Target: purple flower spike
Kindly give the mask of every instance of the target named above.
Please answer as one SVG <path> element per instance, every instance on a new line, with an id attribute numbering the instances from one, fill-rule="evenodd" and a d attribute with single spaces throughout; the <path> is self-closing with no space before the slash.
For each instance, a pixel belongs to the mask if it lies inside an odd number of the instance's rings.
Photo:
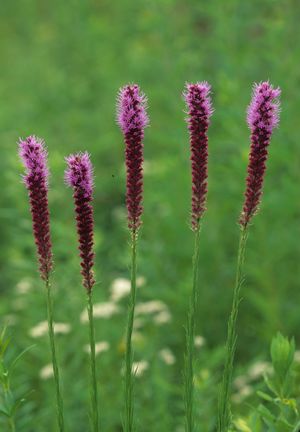
<path id="1" fill-rule="evenodd" d="M 93 249 L 94 243 L 93 237 L 94 227 L 93 209 L 92 205 L 93 195 L 93 173 L 92 166 L 89 155 L 86 153 L 78 153 L 74 155 L 70 155 L 66 160 L 68 167 L 65 172 L 65 180 L 68 185 L 73 188 L 73 195 L 75 206 L 77 229 L 79 240 L 79 249 L 81 260 L 81 273 L 83 277 L 83 284 L 86 289 L 90 293 L 95 283 L 93 270 L 94 260 L 94 253 Z"/>
<path id="2" fill-rule="evenodd" d="M 85 153 L 80 153 L 67 157 L 66 161 L 68 165 L 68 168 L 65 172 L 65 179 L 67 184 L 72 187 L 79 189 L 86 198 L 91 198 L 93 191 L 93 171 L 92 166 L 89 155 L 86 151 Z"/>
<path id="3" fill-rule="evenodd" d="M 279 120 L 279 111 L 280 109 L 278 100 L 275 100 L 280 96 L 281 90 L 278 88 L 274 88 L 268 81 L 257 84 L 254 84 L 252 99 L 247 111 L 247 121 L 250 129 L 252 133 L 258 129 L 262 129 L 267 131 L 271 134 L 274 128 L 278 126 Z"/>
<path id="4" fill-rule="evenodd" d="M 186 102 L 188 115 L 187 120 L 190 135 L 191 165 L 192 175 L 192 199 L 191 226 L 194 231 L 198 230 L 201 217 L 206 209 L 207 184 L 208 170 L 208 141 L 207 132 L 209 125 L 209 120 L 213 112 L 210 94 L 211 87 L 206 81 L 194 84 L 186 83 L 186 89 L 183 95 Z"/>
<path id="5" fill-rule="evenodd" d="M 120 89 L 118 96 L 117 103 L 117 121 L 120 127 L 124 134 L 132 133 L 137 130 L 143 134 L 144 129 L 148 125 L 149 121 L 146 111 L 147 105 L 147 99 L 145 95 L 141 92 L 137 84 L 133 84 L 131 85 L 127 85 Z"/>
<path id="6" fill-rule="evenodd" d="M 52 268 L 52 249 L 50 231 L 50 220 L 48 204 L 48 181 L 47 152 L 43 141 L 31 135 L 27 139 L 19 141 L 19 154 L 27 173 L 23 177 L 24 183 L 28 191 L 33 225 L 33 232 L 38 255 L 40 276 L 44 280 L 48 280 L 50 272 Z"/>
<path id="7" fill-rule="evenodd" d="M 124 135 L 125 145 L 125 150 L 127 177 L 127 182 L 126 201 L 128 217 L 128 225 L 131 230 L 136 233 L 141 224 L 143 185 L 143 146 L 144 130 L 148 123 L 148 117 L 146 111 L 146 97 L 140 90 L 138 85 L 134 84 L 123 87 L 119 92 L 117 103 L 117 121 Z"/>
<path id="8" fill-rule="evenodd" d="M 248 169 L 248 175 L 246 181 L 245 201 L 239 222 L 242 227 L 246 227 L 257 211 L 259 206 L 262 194 L 263 184 L 266 168 L 266 163 L 268 156 L 268 149 L 270 142 L 273 129 L 278 126 L 279 120 L 279 115 L 280 107 L 278 99 L 281 92 L 279 88 L 274 88 L 268 81 L 254 85 L 253 93 L 251 102 L 248 108 L 247 116 L 247 120 L 251 133 L 251 142 Z"/>

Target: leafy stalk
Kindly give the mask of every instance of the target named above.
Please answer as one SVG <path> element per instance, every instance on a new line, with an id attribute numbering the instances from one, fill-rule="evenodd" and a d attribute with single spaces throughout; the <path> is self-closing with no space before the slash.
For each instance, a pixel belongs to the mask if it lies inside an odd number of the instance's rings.
<path id="1" fill-rule="evenodd" d="M 9 343 L 9 339 L 4 339 L 6 329 L 4 328 L 0 338 L 0 368 L 1 374 L 0 378 L 3 395 L 3 404 L 1 403 L 0 413 L 6 417 L 10 432 L 15 432 L 16 428 L 15 427 L 15 413 L 17 405 L 17 400 L 16 402 L 13 394 L 12 394 L 10 386 L 10 368 L 7 368 L 4 363 L 4 354 Z"/>
<path id="2" fill-rule="evenodd" d="M 230 396 L 233 368 L 237 337 L 236 325 L 240 300 L 240 292 L 243 281 L 243 267 L 245 255 L 245 251 L 248 234 L 248 228 L 247 225 L 241 227 L 240 239 L 239 243 L 237 265 L 236 278 L 233 296 L 232 306 L 230 316 L 228 322 L 228 329 L 226 347 L 225 362 L 222 381 L 219 396 L 218 419 L 217 428 L 218 432 L 228 432 L 230 427 L 232 418 L 231 413 L 231 407 Z"/>
<path id="3" fill-rule="evenodd" d="M 95 342 L 94 322 L 93 311 L 92 291 L 89 291 L 87 297 L 87 306 L 89 322 L 89 327 L 90 349 L 90 357 L 91 389 L 91 401 L 92 417 L 93 431 L 98 432 L 99 428 L 98 400 L 97 382 L 96 369 Z"/>
<path id="4" fill-rule="evenodd" d="M 185 413 L 185 428 L 186 432 L 190 432 L 194 431 L 194 348 L 195 326 L 195 317 L 197 306 L 198 293 L 197 292 L 198 286 L 199 264 L 199 250 L 200 227 L 199 225 L 195 233 L 193 263 L 193 282 L 187 318 L 186 331 L 186 351 L 184 361 L 184 391 Z"/>
<path id="5" fill-rule="evenodd" d="M 125 405 L 124 428 L 124 432 L 132 432 L 134 425 L 134 400 L 133 396 L 134 378 L 132 368 L 133 361 L 132 338 L 134 319 L 136 299 L 136 269 L 137 271 L 136 258 L 137 236 L 135 229 L 131 230 L 131 290 L 129 300 L 127 324 L 126 340 L 125 363 Z"/>
<path id="6" fill-rule="evenodd" d="M 16 430 L 15 425 L 14 418 L 10 418 L 9 420 L 9 424 L 11 432 L 15 432 Z"/>
<path id="7" fill-rule="evenodd" d="M 63 399 L 62 398 L 60 386 L 60 381 L 58 365 L 54 332 L 53 317 L 53 303 L 49 278 L 47 278 L 45 282 L 47 294 L 47 311 L 48 325 L 48 329 L 50 344 L 52 359 L 52 363 L 54 376 L 56 396 L 57 412 L 59 431 L 64 432 L 65 429 L 64 424 Z"/>
<path id="8" fill-rule="evenodd" d="M 80 153 L 70 155 L 66 158 L 67 166 L 65 177 L 66 183 L 73 188 L 73 195 L 75 207 L 76 221 L 81 263 L 82 286 L 87 290 L 87 307 L 89 323 L 90 359 L 90 385 L 91 407 L 91 422 L 93 431 L 98 432 L 99 428 L 98 400 L 97 385 L 95 350 L 95 339 L 93 309 L 93 300 L 92 293 L 95 283 L 95 279 L 93 270 L 95 254 L 94 251 L 94 228 L 93 205 L 93 167 L 88 152 Z"/>

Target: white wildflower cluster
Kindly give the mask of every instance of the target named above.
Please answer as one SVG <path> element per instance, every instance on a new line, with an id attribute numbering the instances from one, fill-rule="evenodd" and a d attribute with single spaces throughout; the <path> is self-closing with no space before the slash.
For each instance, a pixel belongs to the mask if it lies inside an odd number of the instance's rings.
<path id="1" fill-rule="evenodd" d="M 117 314 L 122 312 L 123 310 L 119 303 L 122 299 L 130 294 L 131 286 L 130 280 L 125 278 L 116 278 L 112 283 L 110 289 L 110 298 L 108 302 L 95 303 L 93 309 L 94 318 L 99 318 L 108 319 Z M 144 325 L 145 319 L 142 318 L 150 315 L 156 325 L 164 325 L 172 320 L 171 314 L 166 304 L 159 300 L 150 300 L 152 301 L 141 302 L 136 305 L 135 313 L 136 317 L 134 323 L 134 329 L 136 330 L 140 328 Z M 86 309 L 80 314 L 80 320 L 83 324 L 88 322 L 88 314 Z M 146 280 L 142 275 L 137 278 L 137 287 L 139 288 L 146 284 Z"/>
<path id="2" fill-rule="evenodd" d="M 53 367 L 51 363 L 46 365 L 41 369 L 39 374 L 41 379 L 45 380 L 51 378 L 53 375 Z"/>
<path id="3" fill-rule="evenodd" d="M 110 288 L 110 300 L 106 302 L 95 303 L 93 307 L 93 314 L 94 318 L 108 319 L 117 314 L 122 313 L 122 307 L 117 303 L 125 297 L 129 295 L 131 287 L 130 280 L 125 278 L 116 278 L 113 282 Z M 81 323 L 88 323 L 88 313 L 86 309 L 81 312 L 80 318 Z M 141 276 L 137 278 L 137 286 L 140 287 L 145 284 L 145 278 Z"/>
<path id="4" fill-rule="evenodd" d="M 48 333 L 48 322 L 46 321 L 42 321 L 30 329 L 29 334 L 30 336 L 34 338 L 38 338 L 43 336 Z M 53 324 L 54 332 L 56 334 L 68 334 L 71 330 L 71 325 L 67 323 L 64 323 L 58 322 Z"/>
<path id="5" fill-rule="evenodd" d="M 130 280 L 125 278 L 118 278 L 113 281 L 113 282 L 110 288 L 110 292 L 111 294 L 110 298 L 112 302 L 117 302 L 127 295 L 129 295 L 131 286 Z"/>
<path id="6" fill-rule="evenodd" d="M 251 385 L 253 381 L 255 381 L 260 378 L 266 373 L 272 370 L 271 364 L 267 362 L 262 361 L 258 361 L 250 366 L 247 372 L 243 375 L 237 376 L 233 383 L 236 391 L 232 398 L 235 403 L 240 403 L 254 392 L 253 386 Z"/>
<path id="7" fill-rule="evenodd" d="M 200 348 L 204 346 L 206 342 L 204 337 L 200 335 L 196 335 L 194 339 L 194 344 L 196 348 Z"/>
<path id="8" fill-rule="evenodd" d="M 295 362 L 300 363 L 300 350 L 296 350 L 294 356 L 294 360 Z"/>
<path id="9" fill-rule="evenodd" d="M 151 300 L 153 301 L 142 302 L 137 304 L 136 309 L 136 315 L 138 318 L 142 315 L 149 315 L 153 316 L 153 320 L 155 324 L 160 325 L 165 324 L 171 321 L 172 317 L 170 312 L 166 304 L 163 302 L 159 300 Z"/>
<path id="10" fill-rule="evenodd" d="M 95 303 L 93 307 L 93 314 L 94 318 L 100 318 L 107 319 L 120 312 L 120 307 L 114 303 L 112 302 L 103 302 L 101 303 Z M 80 321 L 83 323 L 87 323 L 88 321 L 88 313 L 86 309 L 81 313 L 80 317 Z"/>
<path id="11" fill-rule="evenodd" d="M 149 367 L 149 363 L 145 360 L 140 360 L 142 361 L 137 361 L 132 363 L 132 374 L 133 374 L 137 377 L 141 377 Z"/>
<path id="12" fill-rule="evenodd" d="M 163 360 L 165 364 L 169 365 L 173 365 L 176 361 L 176 359 L 172 351 L 168 348 L 165 348 L 161 350 L 160 349 L 159 354 L 160 358 Z"/>
<path id="13" fill-rule="evenodd" d="M 108 351 L 110 347 L 110 344 L 106 341 L 95 342 L 95 354 L 97 355 L 104 352 Z M 84 351 L 88 353 L 90 353 L 90 345 L 88 344 L 84 346 Z"/>
<path id="14" fill-rule="evenodd" d="M 129 279 L 123 278 L 116 278 L 112 283 L 111 287 L 110 288 L 110 294 L 111 292 L 110 300 L 113 302 L 117 302 L 119 301 L 128 295 L 129 295 L 131 287 L 131 283 Z M 146 279 L 142 276 L 138 276 L 136 282 L 137 288 L 139 288 L 146 284 Z"/>
<path id="15" fill-rule="evenodd" d="M 166 306 L 162 301 L 158 300 L 153 300 L 151 301 L 145 302 L 137 304 L 136 309 L 136 313 L 137 315 L 142 314 L 146 314 L 159 313 L 166 310 Z"/>

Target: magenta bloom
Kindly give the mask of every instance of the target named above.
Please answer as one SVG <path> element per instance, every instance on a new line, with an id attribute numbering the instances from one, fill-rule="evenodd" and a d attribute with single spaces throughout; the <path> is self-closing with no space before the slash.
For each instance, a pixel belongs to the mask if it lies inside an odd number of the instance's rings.
<path id="1" fill-rule="evenodd" d="M 74 193 L 73 194 L 75 205 L 75 209 L 78 235 L 79 239 L 79 249 L 81 260 L 81 273 L 83 277 L 83 284 L 86 289 L 90 293 L 95 283 L 93 270 L 94 260 L 94 253 L 93 249 L 94 243 L 93 239 L 94 223 L 92 202 L 93 198 L 93 170 L 89 155 L 86 153 L 77 153 L 66 158 L 66 160 L 68 167 L 65 172 L 65 180 L 68 185 L 73 188 Z"/>
<path id="2" fill-rule="evenodd" d="M 251 102 L 248 108 L 247 122 L 251 131 L 251 142 L 248 169 L 248 175 L 246 181 L 245 201 L 239 222 L 241 226 L 246 227 L 252 217 L 256 214 L 261 198 L 267 158 L 268 158 L 268 147 L 270 143 L 272 133 L 274 128 L 278 126 L 280 105 L 277 98 L 280 96 L 280 88 L 275 88 L 268 82 L 264 82 L 254 85 L 253 93 Z"/>
<path id="3" fill-rule="evenodd" d="M 52 249 L 50 233 L 50 221 L 48 203 L 48 183 L 47 152 L 43 141 L 32 135 L 27 138 L 19 141 L 19 154 L 25 167 L 26 173 L 23 177 L 24 183 L 28 191 L 33 225 L 33 232 L 37 249 L 39 264 L 39 268 L 40 274 L 43 280 L 48 280 L 50 272 L 52 268 Z"/>
<path id="4" fill-rule="evenodd" d="M 191 165 L 192 177 L 192 193 L 191 226 L 194 231 L 198 229 L 200 220 L 205 210 L 207 192 L 208 162 L 208 139 L 207 132 L 209 125 L 209 120 L 213 112 L 210 95 L 211 86 L 206 82 L 201 82 L 194 84 L 186 84 L 186 89 L 183 95 L 186 102 L 188 115 L 187 120 L 190 135 Z"/>
<path id="5" fill-rule="evenodd" d="M 147 103 L 145 95 L 141 92 L 138 85 L 134 84 L 123 87 L 119 92 L 117 103 L 117 121 L 124 135 L 125 145 L 125 150 L 127 177 L 127 184 L 126 201 L 128 217 L 128 224 L 129 228 L 136 232 L 141 224 L 143 185 L 143 146 L 144 130 L 148 123 L 148 117 L 146 111 L 146 105 Z"/>

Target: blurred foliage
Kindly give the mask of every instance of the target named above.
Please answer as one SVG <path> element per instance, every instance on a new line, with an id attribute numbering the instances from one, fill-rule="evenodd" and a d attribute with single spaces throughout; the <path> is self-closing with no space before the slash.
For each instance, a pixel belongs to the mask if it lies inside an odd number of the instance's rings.
<path id="1" fill-rule="evenodd" d="M 279 333 L 272 341 L 271 348 L 272 370 L 264 376 L 266 391 L 258 391 L 257 393 L 263 402 L 250 414 L 249 420 L 239 419 L 236 422 L 237 430 L 241 432 L 298 432 L 300 427 L 299 412 L 299 403 L 300 397 L 298 389 L 300 376 L 299 361 L 295 362 L 295 345 L 294 340 L 289 341 Z"/>
<path id="2" fill-rule="evenodd" d="M 16 417 L 20 410 L 21 405 L 25 403 L 28 395 L 20 394 L 23 390 L 19 383 L 18 389 L 12 389 L 11 386 L 12 379 L 16 365 L 23 356 L 32 346 L 28 347 L 15 358 L 7 360 L 8 355 L 7 354 L 11 346 L 11 340 L 6 334 L 6 328 L 4 327 L 1 332 L 0 337 L 0 423 L 1 427 L 12 432 L 16 431 Z M 26 407 L 26 411 L 22 410 L 23 417 L 27 423 L 33 420 L 30 414 L 30 410 L 31 402 Z"/>
<path id="3" fill-rule="evenodd" d="M 44 138 L 48 146 L 51 175 L 50 199 L 55 267 L 54 281 L 56 321 L 72 324 L 71 333 L 58 335 L 59 353 L 62 366 L 68 425 L 73 432 L 86 430 L 88 394 L 87 383 L 88 375 L 87 354 L 82 350 L 87 341 L 87 327 L 78 320 L 85 303 L 85 295 L 81 287 L 71 193 L 63 184 L 64 156 L 73 151 L 88 150 L 95 166 L 96 270 L 98 282 L 95 291 L 96 302 L 109 301 L 110 285 L 116 278 L 128 276 L 129 252 L 124 207 L 124 188 L 123 145 L 121 135 L 115 123 L 115 98 L 119 87 L 127 82 L 137 81 L 148 96 L 151 127 L 147 129 L 145 139 L 145 213 L 139 248 L 139 274 L 147 280 L 138 293 L 138 301 L 162 300 L 168 307 L 173 320 L 159 326 L 150 315 L 140 328 L 135 350 L 136 360 L 148 360 L 149 368 L 136 380 L 138 430 L 155 431 L 160 421 L 160 431 L 182 431 L 181 373 L 185 315 L 191 284 L 192 233 L 189 229 L 190 181 L 188 141 L 181 94 L 185 81 L 207 80 L 212 84 L 215 112 L 210 130 L 210 150 L 208 210 L 203 224 L 200 299 L 197 330 L 206 340 L 206 346 L 199 348 L 198 397 L 200 431 L 212 431 L 215 417 L 216 389 L 222 366 L 222 352 L 234 278 L 238 232 L 237 219 L 242 203 L 249 142 L 245 113 L 253 82 L 268 78 L 282 89 L 282 109 L 281 124 L 272 141 L 262 208 L 251 227 L 245 270 L 247 275 L 239 319 L 239 335 L 237 351 L 237 371 L 247 369 L 255 357 L 264 359 L 271 336 L 279 330 L 299 340 L 300 269 L 299 218 L 300 147 L 298 138 L 300 93 L 299 42 L 300 3 L 295 0 L 212 0 L 207 2 L 195 0 L 118 0 L 71 0 L 67 1 L 3 0 L 0 6 L 0 49 L 1 55 L 0 84 L 0 136 L 1 148 L 0 171 L 0 232 L 1 238 L 0 261 L 0 321 L 9 322 L 16 354 L 32 344 L 31 329 L 45 319 L 45 293 L 37 275 L 26 193 L 20 180 L 21 166 L 16 154 L 16 139 L 33 133 Z M 97 339 L 110 342 L 109 351 L 99 354 L 98 361 L 102 424 L 106 431 L 121 431 L 123 342 L 126 305 L 122 303 L 119 313 L 108 319 L 97 319 Z M 30 397 L 31 411 L 40 432 L 56 430 L 53 412 L 53 381 L 41 378 L 39 372 L 50 360 L 47 336 L 41 336 L 35 347 L 22 358 L 23 367 L 16 370 L 15 381 L 35 390 Z M 177 362 L 168 366 L 158 355 L 166 347 L 173 352 Z M 16 418 L 18 430 L 28 432 L 32 430 L 24 415 Z M 236 403 L 234 415 L 246 415 L 249 406 Z M 24 295 L 24 283 L 31 289 Z"/>

